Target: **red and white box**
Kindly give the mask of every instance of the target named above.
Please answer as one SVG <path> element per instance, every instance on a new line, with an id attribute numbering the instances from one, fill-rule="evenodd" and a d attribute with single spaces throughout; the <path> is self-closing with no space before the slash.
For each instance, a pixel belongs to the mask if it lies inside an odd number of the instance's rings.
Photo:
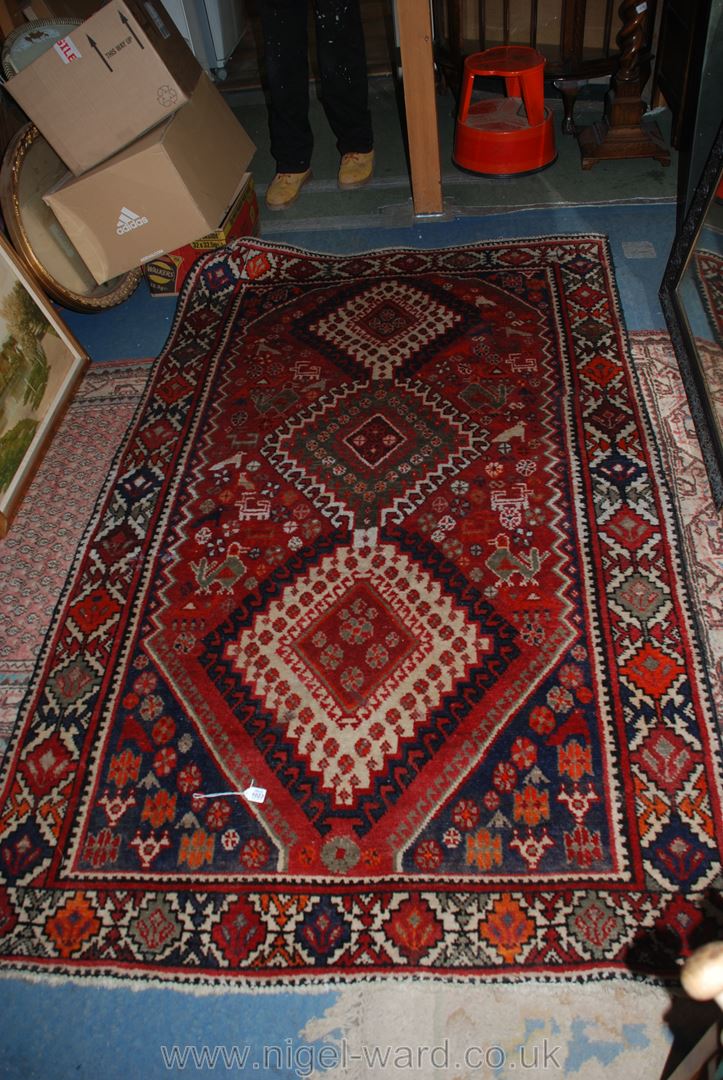
<path id="1" fill-rule="evenodd" d="M 225 246 L 229 241 L 238 237 L 258 235 L 259 225 L 258 202 L 251 173 L 245 173 L 238 195 L 232 204 L 219 227 L 203 237 L 166 254 L 157 257 L 144 264 L 144 273 L 152 296 L 173 296 L 178 295 L 192 266 L 202 254 Z"/>

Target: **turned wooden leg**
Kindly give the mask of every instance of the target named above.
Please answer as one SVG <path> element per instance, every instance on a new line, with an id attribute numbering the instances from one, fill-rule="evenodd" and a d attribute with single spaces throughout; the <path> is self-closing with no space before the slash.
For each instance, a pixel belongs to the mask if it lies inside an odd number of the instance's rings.
<path id="1" fill-rule="evenodd" d="M 670 165 L 670 154 L 655 123 L 643 119 L 645 106 L 641 98 L 644 57 L 642 65 L 640 54 L 643 43 L 647 9 L 646 0 L 623 0 L 620 9 L 622 28 L 617 37 L 621 52 L 619 63 L 606 98 L 603 120 L 585 128 L 577 133 L 583 170 L 591 168 L 598 160 L 653 157 L 664 165 Z"/>
<path id="2" fill-rule="evenodd" d="M 577 134 L 573 116 L 574 108 L 579 91 L 587 84 L 588 80 L 576 79 L 568 79 L 563 77 L 554 80 L 553 84 L 560 93 L 563 101 L 564 116 L 561 125 L 562 133 L 573 135 Z"/>

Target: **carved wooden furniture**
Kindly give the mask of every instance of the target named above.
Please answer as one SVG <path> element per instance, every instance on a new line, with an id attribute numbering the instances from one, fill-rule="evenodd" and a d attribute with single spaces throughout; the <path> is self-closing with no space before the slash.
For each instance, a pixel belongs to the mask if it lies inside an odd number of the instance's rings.
<path id="1" fill-rule="evenodd" d="M 616 38 L 622 26 L 618 5 L 621 0 L 526 0 L 522 8 L 510 0 L 432 0 L 435 37 L 435 59 L 440 79 L 458 93 L 464 55 L 498 45 L 520 44 L 534 47 L 547 58 L 546 78 L 553 79 L 563 98 L 565 113 L 562 129 L 571 132 L 574 128 L 572 116 L 575 100 L 580 89 L 589 79 L 612 75 L 617 68 L 620 52 Z M 642 82 L 646 83 L 650 70 L 650 49 L 655 21 L 656 0 L 649 0 L 644 36 L 638 56 Z"/>
<path id="2" fill-rule="evenodd" d="M 620 8 L 621 28 L 617 37 L 620 48 L 620 57 L 606 98 L 604 115 L 601 121 L 582 129 L 578 134 L 583 168 L 590 168 L 599 160 L 653 157 L 665 166 L 670 165 L 670 156 L 656 123 L 642 117 L 646 109 L 641 97 L 644 84 L 639 55 L 643 46 L 648 16 L 646 0 L 623 0 Z"/>

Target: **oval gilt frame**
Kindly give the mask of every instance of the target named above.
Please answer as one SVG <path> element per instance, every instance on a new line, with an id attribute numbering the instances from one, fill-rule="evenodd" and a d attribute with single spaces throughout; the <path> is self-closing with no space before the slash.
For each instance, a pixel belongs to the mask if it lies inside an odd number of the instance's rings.
<path id="1" fill-rule="evenodd" d="M 66 168 L 35 126 L 29 123 L 17 132 L 8 146 L 0 170 L 0 204 L 8 233 L 17 254 L 30 273 L 34 275 L 50 297 L 66 308 L 82 312 L 102 311 L 122 303 L 136 290 L 142 277 L 142 269 L 138 267 L 101 285 L 97 284 L 41 198 L 47 188 L 41 170 L 33 160 L 41 150 L 47 162 L 53 154 L 61 171 Z M 32 237 L 32 217 L 39 221 L 52 217 L 52 228 L 41 228 L 39 232 L 44 243 L 51 247 L 55 266 L 50 270 Z M 65 277 L 56 268 L 64 259 L 67 270 Z M 24 189 L 30 184 L 29 193 Z"/>

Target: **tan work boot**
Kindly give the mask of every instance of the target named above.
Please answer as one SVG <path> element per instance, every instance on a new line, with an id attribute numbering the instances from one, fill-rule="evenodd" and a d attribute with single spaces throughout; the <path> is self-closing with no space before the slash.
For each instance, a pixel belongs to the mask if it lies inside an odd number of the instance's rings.
<path id="1" fill-rule="evenodd" d="M 365 153 L 357 152 L 347 153 L 342 156 L 338 177 L 338 186 L 343 189 L 347 189 L 361 187 L 370 181 L 373 173 L 374 159 L 374 150 Z"/>
<path id="2" fill-rule="evenodd" d="M 303 172 L 281 172 L 276 174 L 266 191 L 265 199 L 267 207 L 272 210 L 284 210 L 293 204 L 297 199 L 303 186 L 311 176 L 311 168 Z"/>

